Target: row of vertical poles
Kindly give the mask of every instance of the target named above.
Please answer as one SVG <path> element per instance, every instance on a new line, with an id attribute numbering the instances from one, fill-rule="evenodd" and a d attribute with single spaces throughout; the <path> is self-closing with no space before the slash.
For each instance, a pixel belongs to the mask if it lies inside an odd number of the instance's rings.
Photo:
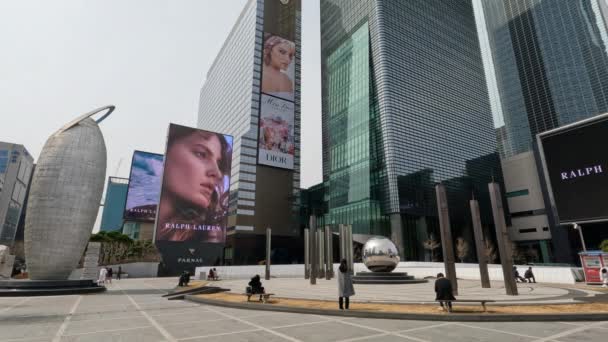
<path id="1" fill-rule="evenodd" d="M 508 234 L 505 219 L 501 193 L 500 188 L 498 183 L 492 182 L 488 184 L 497 238 L 498 248 L 501 261 L 506 293 L 508 295 L 518 295 L 516 281 L 513 276 L 513 263 L 511 251 L 511 243 Z M 435 186 L 436 193 L 444 262 L 444 266 L 446 271 L 446 276 L 452 284 L 454 294 L 458 294 L 458 286 L 456 278 L 455 261 L 453 244 L 446 191 L 444 185 L 439 184 Z M 487 266 L 487 256 L 484 249 L 482 229 L 478 201 L 473 198 L 470 203 L 476 249 L 479 262 L 480 276 L 482 288 L 490 288 L 490 284 Z"/>
<path id="2" fill-rule="evenodd" d="M 314 285 L 317 278 L 325 278 L 327 281 L 334 277 L 333 262 L 333 234 L 330 226 L 326 226 L 322 229 L 315 226 L 317 220 L 311 216 L 310 221 L 310 228 L 304 230 L 304 234 L 305 266 L 304 264 L 305 279 L 310 279 L 310 283 Z M 347 259 L 347 263 L 350 262 L 349 270 L 353 268 L 352 227 L 340 225 L 340 257 Z"/>

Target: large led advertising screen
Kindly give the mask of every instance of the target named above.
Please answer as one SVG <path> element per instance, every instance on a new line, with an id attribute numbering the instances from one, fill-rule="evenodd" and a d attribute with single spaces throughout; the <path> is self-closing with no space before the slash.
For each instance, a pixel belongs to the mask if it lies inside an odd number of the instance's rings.
<path id="1" fill-rule="evenodd" d="M 125 220 L 148 222 L 154 222 L 156 215 L 157 206 L 161 187 L 161 182 L 163 167 L 163 155 L 139 151 L 135 151 L 133 155 L 129 180 L 125 211 L 123 216 Z"/>
<path id="2" fill-rule="evenodd" d="M 569 223 L 608 219 L 608 154 L 605 149 L 608 144 L 608 117 L 583 122 L 582 124 L 544 133 L 538 136 L 544 163 L 545 173 L 549 181 L 560 223 Z"/>
<path id="3" fill-rule="evenodd" d="M 262 59 L 262 80 L 261 84 L 258 155 L 258 163 L 281 168 L 292 169 L 295 151 L 295 137 L 294 133 L 295 107 L 294 101 L 295 97 L 296 16 L 300 9 L 300 0 L 266 0 L 264 7 L 264 35 Z"/>
<path id="4" fill-rule="evenodd" d="M 232 149 L 233 140 L 231 136 L 178 125 L 171 124 L 169 130 L 166 150 L 163 176 L 155 236 L 155 241 L 174 241 L 181 242 L 188 241 L 212 243 L 225 243 L 226 225 L 227 221 Z"/>
<path id="5" fill-rule="evenodd" d="M 233 140 L 231 136 L 178 125 L 170 124 L 167 141 L 159 206 L 156 221 L 155 244 L 161 255 L 161 264 L 159 268 L 159 275 L 176 275 L 186 270 L 193 272 L 195 267 L 216 264 L 220 261 L 226 237 L 226 233 Z"/>

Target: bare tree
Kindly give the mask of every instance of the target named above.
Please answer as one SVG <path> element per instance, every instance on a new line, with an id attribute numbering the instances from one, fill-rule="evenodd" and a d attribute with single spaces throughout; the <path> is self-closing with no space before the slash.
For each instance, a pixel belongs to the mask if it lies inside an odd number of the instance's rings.
<path id="1" fill-rule="evenodd" d="M 469 249 L 469 245 L 467 241 L 463 238 L 459 236 L 456 240 L 456 252 L 457 256 L 460 260 L 461 264 L 462 263 L 468 254 Z"/>
<path id="2" fill-rule="evenodd" d="M 487 258 L 488 263 L 495 263 L 498 257 L 498 252 L 497 254 L 496 248 L 492 241 L 486 238 L 484 242 L 485 246 L 485 248 L 484 253 Z"/>
<path id="3" fill-rule="evenodd" d="M 430 237 L 425 241 L 423 243 L 424 248 L 431 251 L 431 257 L 432 261 L 437 261 L 435 255 L 435 250 L 440 247 L 441 247 L 441 243 L 435 239 L 434 234 L 430 234 Z"/>

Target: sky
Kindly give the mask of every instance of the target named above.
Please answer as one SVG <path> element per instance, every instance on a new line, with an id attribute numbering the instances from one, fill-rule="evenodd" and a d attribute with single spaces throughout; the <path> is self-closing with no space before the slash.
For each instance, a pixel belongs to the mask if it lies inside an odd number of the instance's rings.
<path id="1" fill-rule="evenodd" d="M 23 144 L 36 160 L 48 137 L 66 123 L 92 109 L 111 104 L 116 105 L 116 111 L 100 125 L 107 147 L 107 176 L 128 177 L 132 155 L 135 149 L 163 154 L 167 129 L 169 122 L 196 127 L 199 92 L 209 68 L 247 0 L 18 0 L 0 0 L 0 141 Z M 321 121 L 319 0 L 304 0 L 302 12 L 302 137 L 301 186 L 305 188 L 321 182 Z"/>

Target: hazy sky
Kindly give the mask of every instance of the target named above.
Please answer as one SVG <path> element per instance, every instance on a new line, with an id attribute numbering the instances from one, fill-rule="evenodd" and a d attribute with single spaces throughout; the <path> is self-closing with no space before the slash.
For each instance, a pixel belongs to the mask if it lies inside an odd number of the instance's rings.
<path id="1" fill-rule="evenodd" d="M 196 127 L 199 93 L 208 69 L 247 0 L 37 0 L 0 0 L 0 141 L 24 144 L 36 159 L 48 136 L 72 119 L 95 108 L 110 104 L 116 105 L 116 111 L 100 125 L 105 138 L 108 154 L 108 167 L 106 175 L 128 177 L 132 154 L 135 149 L 163 154 L 167 127 L 170 122 Z M 302 19 L 302 139 L 301 186 L 307 187 L 321 181 L 321 125 L 320 70 L 319 0 L 304 0 Z"/>

